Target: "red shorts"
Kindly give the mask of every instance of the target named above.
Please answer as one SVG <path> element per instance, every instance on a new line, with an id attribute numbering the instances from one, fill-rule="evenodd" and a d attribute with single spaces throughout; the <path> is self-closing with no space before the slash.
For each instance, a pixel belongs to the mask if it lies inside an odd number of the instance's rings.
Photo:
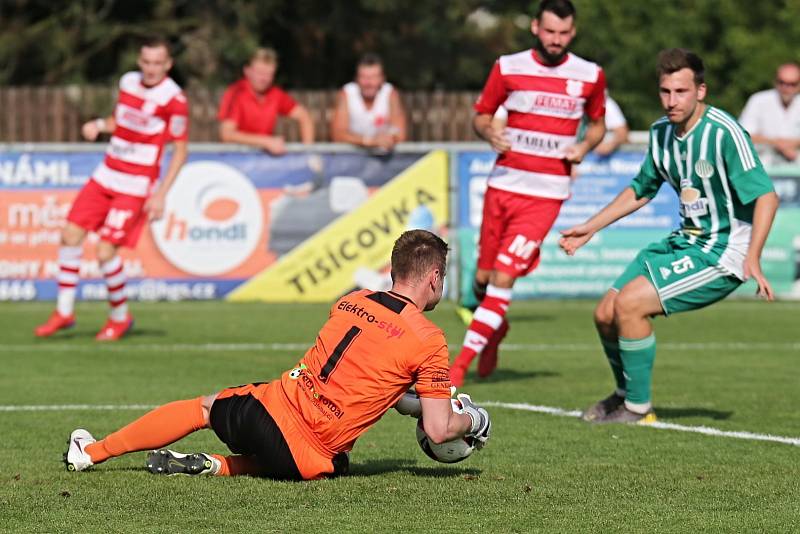
<path id="1" fill-rule="evenodd" d="M 147 198 L 132 196 L 110 190 L 90 179 L 81 190 L 75 199 L 68 215 L 67 220 L 86 230 L 97 232 L 101 239 L 115 245 L 133 248 L 136 244 L 147 219 L 143 208 Z"/>
<path id="2" fill-rule="evenodd" d="M 537 197 L 514 193 L 489 187 L 485 195 L 479 244 L 478 269 L 500 271 L 516 278 L 529 273 L 535 269 L 540 260 L 540 246 L 556 220 L 563 200 Z"/>

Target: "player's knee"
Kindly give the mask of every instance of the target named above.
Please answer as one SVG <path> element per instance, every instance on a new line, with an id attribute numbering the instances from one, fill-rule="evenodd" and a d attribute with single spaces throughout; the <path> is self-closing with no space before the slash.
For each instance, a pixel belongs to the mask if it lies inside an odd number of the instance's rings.
<path id="1" fill-rule="evenodd" d="M 617 323 L 622 319 L 634 317 L 640 315 L 640 311 L 641 305 L 640 301 L 632 292 L 628 292 L 623 289 L 615 298 L 613 304 L 613 315 Z"/>
<path id="2" fill-rule="evenodd" d="M 614 326 L 614 305 L 613 301 L 609 302 L 601 301 L 594 311 L 594 321 L 597 327 L 605 329 Z"/>
<path id="3" fill-rule="evenodd" d="M 499 271 L 493 271 L 491 277 L 490 283 L 494 286 L 499 288 L 508 289 L 514 288 L 515 277 L 509 274 Z"/>
<path id="4" fill-rule="evenodd" d="M 85 231 L 77 226 L 69 224 L 63 228 L 61 234 L 61 245 L 71 247 L 80 245 L 85 235 Z"/>
<path id="5" fill-rule="evenodd" d="M 201 403 L 205 425 L 210 428 L 210 415 L 213 404 L 216 399 L 217 394 L 211 394 L 213 395 L 203 396 Z"/>
<path id="6" fill-rule="evenodd" d="M 598 303 L 594 311 L 593 318 L 596 326 L 602 333 L 614 327 L 615 321 L 614 305 L 618 292 L 615 290 L 609 290 Z"/>
<path id="7" fill-rule="evenodd" d="M 117 247 L 112 244 L 105 241 L 99 241 L 97 245 L 96 252 L 97 257 L 100 263 L 104 263 L 114 258 L 117 252 Z"/>
<path id="8" fill-rule="evenodd" d="M 473 281 L 473 291 L 476 298 L 480 303 L 485 297 L 488 284 L 488 281 L 481 281 L 476 277 Z"/>

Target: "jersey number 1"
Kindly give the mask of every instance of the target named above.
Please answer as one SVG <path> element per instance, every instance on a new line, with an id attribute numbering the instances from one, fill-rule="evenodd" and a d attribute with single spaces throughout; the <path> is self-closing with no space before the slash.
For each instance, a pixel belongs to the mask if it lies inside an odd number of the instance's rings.
<path id="1" fill-rule="evenodd" d="M 338 363 L 357 336 L 361 333 L 361 329 L 355 326 L 352 326 L 343 337 L 337 345 L 320 372 L 319 379 L 326 384 L 330 376 L 335 369 Z"/>

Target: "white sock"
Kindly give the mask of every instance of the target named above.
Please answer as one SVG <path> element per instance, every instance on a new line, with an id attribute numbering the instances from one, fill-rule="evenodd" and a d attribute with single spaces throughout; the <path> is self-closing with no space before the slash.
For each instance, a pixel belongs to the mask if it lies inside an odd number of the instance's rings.
<path id="1" fill-rule="evenodd" d="M 641 415 L 645 414 L 651 410 L 652 405 L 650 402 L 644 403 L 639 404 L 630 402 L 626 400 L 625 403 L 625 407 L 630 411 Z"/>
<path id="2" fill-rule="evenodd" d="M 82 246 L 77 246 L 73 247 L 67 246 L 61 246 L 59 249 L 59 272 L 57 276 L 58 285 L 57 304 L 57 310 L 60 315 L 65 316 L 71 316 L 74 312 L 74 305 L 76 293 L 76 289 L 79 279 L 80 260 L 82 253 Z"/>

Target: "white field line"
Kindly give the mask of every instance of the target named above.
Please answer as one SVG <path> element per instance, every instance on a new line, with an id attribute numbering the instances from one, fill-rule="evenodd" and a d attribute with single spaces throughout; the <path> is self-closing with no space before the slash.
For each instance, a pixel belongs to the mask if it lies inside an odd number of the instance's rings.
<path id="1" fill-rule="evenodd" d="M 0 344 L 0 353 L 5 351 L 24 352 L 84 352 L 88 351 L 133 352 L 139 351 L 144 352 L 154 351 L 161 352 L 215 352 L 228 351 L 232 352 L 302 350 L 306 350 L 314 343 L 183 343 L 161 344 L 136 344 L 116 343 L 112 345 L 106 344 L 52 344 L 44 342 L 39 344 Z"/>
<path id="2" fill-rule="evenodd" d="M 701 434 L 716 437 L 772 442 L 800 446 L 800 438 L 780 436 L 742 431 L 728 431 L 706 426 L 690 426 L 658 421 L 645 425 L 637 425 L 651 428 Z M 139 411 L 150 410 L 156 406 L 144 404 L 109 405 L 65 404 L 63 405 L 0 405 L 0 412 L 69 411 L 113 411 L 134 410 Z M 566 410 L 561 408 L 521 403 L 509 403 L 493 401 L 480 403 L 485 406 L 540 413 L 564 417 L 579 417 L 581 412 L 577 410 Z"/>
<path id="3" fill-rule="evenodd" d="M 135 410 L 150 410 L 156 407 L 155 405 L 138 404 L 120 405 L 100 405 L 78 404 L 65 404 L 61 405 L 0 405 L 0 412 L 11 412 L 54 411 L 58 412 L 65 411 L 112 411 Z"/>
<path id="4" fill-rule="evenodd" d="M 133 303 L 134 313 L 138 310 L 160 312 L 179 312 L 190 308 L 192 313 L 207 313 L 220 314 L 220 305 L 232 309 L 244 304 L 221 301 L 212 301 L 146 302 L 140 301 Z M 759 311 L 794 310 L 800 309 L 800 301 L 796 298 L 767 303 L 755 298 L 739 298 L 715 304 L 714 310 L 724 311 Z M 51 312 L 54 306 L 53 301 L 16 302 L 0 301 L 0 315 L 43 314 Z M 554 300 L 540 301 L 527 311 L 538 313 L 547 313 L 550 306 L 562 310 L 591 311 L 598 305 L 596 300 Z M 244 306 L 250 306 L 254 313 L 268 315 L 274 307 L 284 311 L 294 309 L 309 309 L 315 307 L 315 303 L 291 303 L 271 304 L 254 302 Z M 95 302 L 78 302 L 78 310 L 91 308 L 95 306 L 104 306 L 103 301 Z M 529 301 L 519 301 L 523 304 Z"/>
<path id="5" fill-rule="evenodd" d="M 314 343 L 183 343 L 161 344 L 129 344 L 124 342 L 111 345 L 83 344 L 63 344 L 43 342 L 36 344 L 0 344 L 0 352 L 85 352 L 89 351 L 128 352 L 209 352 L 290 351 L 306 350 Z M 710 350 L 743 351 L 800 351 L 800 341 L 788 342 L 731 342 L 659 343 L 658 348 L 662 350 L 701 351 Z M 502 350 L 516 352 L 543 352 L 560 351 L 579 352 L 600 350 L 600 343 L 557 343 L 523 344 L 506 343 L 502 345 Z"/>
<path id="6" fill-rule="evenodd" d="M 690 426 L 659 421 L 638 426 L 660 429 L 702 434 L 710 436 L 748 440 L 774 442 L 800 446 L 800 438 L 780 436 L 742 431 L 728 431 L 706 426 Z M 490 401 L 479 403 L 483 406 L 490 406 L 515 410 L 535 412 L 564 417 L 579 417 L 582 412 L 575 410 L 569 410 L 553 407 L 520 403 L 509 403 Z"/>

